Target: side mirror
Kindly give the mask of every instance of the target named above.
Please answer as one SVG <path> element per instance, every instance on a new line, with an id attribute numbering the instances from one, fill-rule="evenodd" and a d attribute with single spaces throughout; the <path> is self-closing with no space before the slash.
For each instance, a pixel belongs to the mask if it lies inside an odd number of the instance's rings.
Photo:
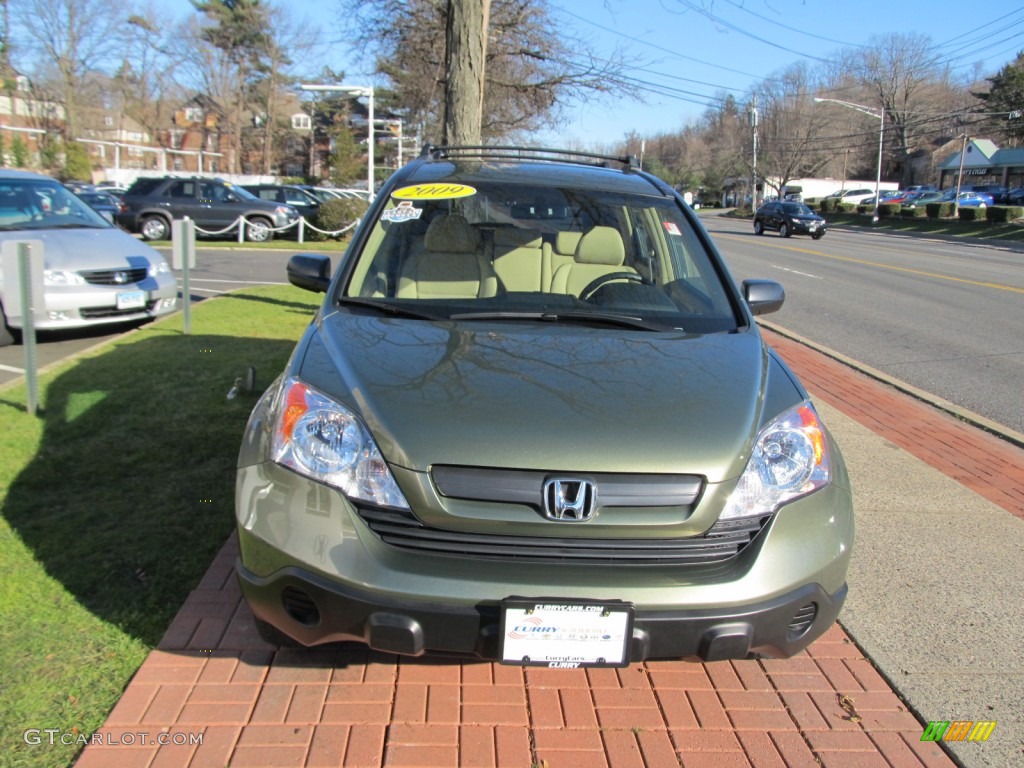
<path id="1" fill-rule="evenodd" d="M 329 257 L 317 254 L 310 254 L 296 254 L 289 259 L 286 269 L 289 282 L 297 287 L 314 292 L 326 292 L 329 286 L 331 278 L 331 261 Z"/>
<path id="2" fill-rule="evenodd" d="M 783 305 L 785 297 L 783 286 L 777 282 L 769 280 L 760 280 L 751 279 L 743 281 L 742 286 L 743 295 L 754 316 L 777 312 Z"/>

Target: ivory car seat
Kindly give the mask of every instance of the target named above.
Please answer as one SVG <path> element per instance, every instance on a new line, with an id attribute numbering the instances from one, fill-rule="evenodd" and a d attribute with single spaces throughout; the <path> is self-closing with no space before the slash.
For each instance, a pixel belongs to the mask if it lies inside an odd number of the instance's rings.
<path id="1" fill-rule="evenodd" d="M 550 277 L 550 271 L 545 277 L 545 263 L 542 237 L 540 231 L 510 227 L 502 227 L 495 230 L 493 236 L 493 267 L 507 291 L 528 292 L 538 292 L 546 290 Z"/>
<path id="2" fill-rule="evenodd" d="M 489 261 L 484 257 L 479 233 L 460 214 L 447 214 L 432 221 L 424 237 L 423 250 L 410 255 L 401 268 L 397 292 L 397 298 L 443 299 L 454 298 L 478 298 L 495 296 L 498 292 L 498 278 Z"/>
<path id="3" fill-rule="evenodd" d="M 565 293 L 577 296 L 590 282 L 601 276 L 618 272 L 637 272 L 633 268 L 624 266 L 625 248 L 621 235 L 616 229 L 606 226 L 595 226 L 582 235 L 577 246 L 573 261 L 559 266 L 553 275 L 551 292 L 556 293 Z"/>

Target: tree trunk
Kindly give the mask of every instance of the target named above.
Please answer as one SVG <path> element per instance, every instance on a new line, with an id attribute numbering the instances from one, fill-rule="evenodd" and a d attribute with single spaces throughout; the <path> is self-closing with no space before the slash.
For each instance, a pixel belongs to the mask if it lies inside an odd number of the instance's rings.
<path id="1" fill-rule="evenodd" d="M 445 119 L 442 143 L 449 145 L 475 145 L 481 142 L 482 111 L 484 90 L 487 31 L 489 22 L 490 0 L 448 0 L 446 39 Z"/>

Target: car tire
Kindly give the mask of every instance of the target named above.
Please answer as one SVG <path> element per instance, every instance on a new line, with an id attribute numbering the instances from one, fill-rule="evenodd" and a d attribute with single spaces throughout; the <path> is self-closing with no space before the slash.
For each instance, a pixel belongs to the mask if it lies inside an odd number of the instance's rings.
<path id="1" fill-rule="evenodd" d="M 151 215 L 143 218 L 139 227 L 142 238 L 147 241 L 170 239 L 170 223 L 163 216 L 155 215 Z"/>
<path id="2" fill-rule="evenodd" d="M 763 235 L 764 231 L 764 227 L 762 222 L 759 220 L 754 221 L 754 231 L 756 235 Z"/>
<path id="3" fill-rule="evenodd" d="M 822 238 L 823 237 L 825 233 L 823 232 L 819 232 L 812 235 L 812 239 L 814 240 L 818 240 Z"/>
<path id="4" fill-rule="evenodd" d="M 787 238 L 791 236 L 790 230 L 787 224 L 784 223 L 780 225 L 779 233 L 781 238 Z"/>
<path id="5" fill-rule="evenodd" d="M 247 241 L 260 243 L 270 241 L 273 237 L 272 223 L 261 217 L 253 217 L 246 220 L 246 227 L 245 238 Z"/>

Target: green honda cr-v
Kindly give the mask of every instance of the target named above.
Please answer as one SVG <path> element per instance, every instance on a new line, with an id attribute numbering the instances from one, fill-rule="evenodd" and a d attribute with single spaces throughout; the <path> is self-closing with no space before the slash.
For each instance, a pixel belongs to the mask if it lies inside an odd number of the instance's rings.
<path id="1" fill-rule="evenodd" d="M 288 263 L 290 281 L 327 295 L 285 369 L 253 410 L 240 453 L 237 487 L 240 583 L 259 625 L 266 635 L 309 645 L 347 639 L 393 653 L 458 652 L 509 663 L 563 667 L 621 665 L 659 656 L 711 660 L 797 653 L 832 625 L 843 603 L 854 529 L 849 481 L 840 453 L 799 381 L 762 339 L 753 316 L 780 308 L 784 290 L 771 280 L 734 283 L 704 228 L 675 191 L 628 159 L 519 148 L 430 147 L 393 175 L 372 205 L 332 278 L 329 258 L 301 253 Z"/>

